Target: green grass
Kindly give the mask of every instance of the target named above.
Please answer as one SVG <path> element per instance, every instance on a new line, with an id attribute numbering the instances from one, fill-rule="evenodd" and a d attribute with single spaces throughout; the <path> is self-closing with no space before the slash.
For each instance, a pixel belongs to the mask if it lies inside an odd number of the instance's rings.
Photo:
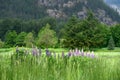
<path id="1" fill-rule="evenodd" d="M 106 48 L 100 48 L 94 50 L 97 52 L 120 52 L 120 48 L 116 47 L 115 48 L 114 50 L 109 50 Z"/>
<path id="2" fill-rule="evenodd" d="M 5 49 L 0 49 L 1 53 L 0 51 L 0 80 L 120 80 L 120 67 L 119 69 L 120 61 L 120 56 L 119 52 L 115 51 L 111 52 L 105 51 L 102 49 L 94 53 L 98 56 L 96 58 L 78 57 L 69 57 L 71 58 L 66 57 L 62 58 L 63 57 L 57 58 L 59 57 L 46 57 L 45 55 L 37 57 L 35 57 L 31 55 L 27 55 L 16 57 L 15 54 L 13 56 L 12 54 L 15 53 L 15 48 L 10 48 L 12 49 L 8 49 L 8 51 L 4 50 Z M 52 51 L 56 51 L 54 52 L 60 53 L 63 51 L 67 52 L 69 50 L 65 49 L 49 49 Z M 27 48 L 26 48 L 25 50 L 31 50 Z M 42 51 L 44 51 L 43 49 Z M 7 53 L 4 53 L 5 52 Z M 9 54 L 11 55 L 8 55 Z"/>

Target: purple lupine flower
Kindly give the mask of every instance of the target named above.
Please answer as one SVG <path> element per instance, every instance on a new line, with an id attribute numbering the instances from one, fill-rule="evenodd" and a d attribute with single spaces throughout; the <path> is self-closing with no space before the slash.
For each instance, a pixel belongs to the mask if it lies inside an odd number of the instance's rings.
<path id="1" fill-rule="evenodd" d="M 74 56 L 74 50 L 70 50 L 68 53 L 68 57 Z"/>
<path id="2" fill-rule="evenodd" d="M 91 58 L 95 58 L 94 52 L 92 50 L 91 54 Z"/>
<path id="3" fill-rule="evenodd" d="M 50 56 L 50 53 L 48 49 L 46 49 L 46 56 Z"/>
<path id="4" fill-rule="evenodd" d="M 81 52 L 81 56 L 84 56 L 84 52 Z"/>
<path id="5" fill-rule="evenodd" d="M 79 49 L 79 56 L 81 56 L 81 51 Z"/>
<path id="6" fill-rule="evenodd" d="M 87 52 L 86 56 L 89 57 L 90 57 L 90 52 Z"/>
<path id="7" fill-rule="evenodd" d="M 91 54 L 91 58 L 95 58 L 95 55 L 93 54 Z"/>
<path id="8" fill-rule="evenodd" d="M 79 51 L 76 47 L 76 53 L 75 51 L 76 56 L 79 56 Z"/>
<path id="9" fill-rule="evenodd" d="M 68 57 L 71 57 L 72 55 L 70 51 L 68 54 Z"/>
<path id="10" fill-rule="evenodd" d="M 36 56 L 37 54 L 37 49 L 35 48 L 33 48 L 32 51 L 33 56 Z"/>

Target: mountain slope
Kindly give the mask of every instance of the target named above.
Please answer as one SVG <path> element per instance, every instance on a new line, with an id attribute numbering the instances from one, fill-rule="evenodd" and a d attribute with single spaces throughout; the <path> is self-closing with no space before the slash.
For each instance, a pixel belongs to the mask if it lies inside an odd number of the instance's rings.
<path id="1" fill-rule="evenodd" d="M 105 2 L 106 3 L 115 10 L 120 14 L 120 0 L 104 0 Z"/>
<path id="2" fill-rule="evenodd" d="M 118 13 L 107 5 L 105 4 L 103 0 L 0 0 L 0 18 L 14 18 L 31 19 L 36 19 L 43 18 L 47 16 L 56 17 L 54 18 L 61 19 L 66 19 L 70 17 L 70 16 L 74 14 L 75 15 L 76 15 L 81 19 L 85 18 L 87 15 L 87 11 L 88 9 L 92 10 L 98 19 L 102 22 L 110 25 L 115 23 L 117 22 L 115 21 L 120 22 L 120 17 Z"/>

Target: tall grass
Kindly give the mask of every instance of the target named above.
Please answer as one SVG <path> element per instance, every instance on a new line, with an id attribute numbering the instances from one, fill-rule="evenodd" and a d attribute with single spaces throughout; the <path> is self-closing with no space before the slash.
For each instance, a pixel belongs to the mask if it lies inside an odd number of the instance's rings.
<path id="1" fill-rule="evenodd" d="M 119 69 L 120 62 L 120 58 L 118 57 L 105 57 L 91 58 L 78 56 L 72 57 L 63 57 L 45 56 L 46 55 L 38 56 L 27 55 L 21 56 L 16 56 L 15 54 L 11 56 L 6 56 L 0 55 L 0 80 L 120 80 L 120 67 Z"/>

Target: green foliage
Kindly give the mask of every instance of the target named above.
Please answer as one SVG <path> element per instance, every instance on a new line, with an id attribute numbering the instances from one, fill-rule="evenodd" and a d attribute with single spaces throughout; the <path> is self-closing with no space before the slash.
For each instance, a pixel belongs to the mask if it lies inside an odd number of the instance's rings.
<path id="1" fill-rule="evenodd" d="M 119 25 L 115 25 L 114 27 L 111 27 L 111 30 L 112 34 L 116 47 L 120 47 L 120 24 L 117 24 Z"/>
<path id="2" fill-rule="evenodd" d="M 108 54 L 106 57 L 100 57 L 92 59 L 80 57 L 74 57 L 68 58 L 66 57 L 62 58 L 58 58 L 42 56 L 35 57 L 31 55 L 23 56 L 25 57 L 19 57 L 17 60 L 12 54 L 12 58 L 11 56 L 1 56 L 0 54 L 0 80 L 8 80 L 10 79 L 15 80 L 19 80 L 23 79 L 28 80 L 26 79 L 33 80 L 62 80 L 60 79 L 67 80 L 119 80 L 120 78 L 120 67 L 119 69 L 120 61 L 120 56 L 116 57 L 109 58 Z"/>
<path id="3" fill-rule="evenodd" d="M 28 33 L 25 37 L 24 44 L 25 42 L 26 47 L 32 47 L 35 41 L 34 42 L 34 37 L 32 32 Z"/>
<path id="4" fill-rule="evenodd" d="M 108 43 L 108 50 L 114 50 L 115 46 L 114 41 L 112 36 L 111 36 Z"/>
<path id="5" fill-rule="evenodd" d="M 67 26 L 66 24 L 63 30 L 62 30 L 64 37 L 63 36 L 65 47 L 75 48 L 78 47 L 82 48 L 82 47 L 86 48 L 99 47 L 106 46 L 107 42 L 107 39 L 109 35 L 109 29 L 104 25 L 99 22 L 91 12 L 90 11 L 88 17 L 84 20 L 83 21 L 79 21 L 77 18 L 73 17 L 68 21 Z"/>
<path id="6" fill-rule="evenodd" d="M 4 47 L 4 43 L 3 40 L 2 42 L 0 38 L 0 48 Z"/>
<path id="7" fill-rule="evenodd" d="M 0 14 L 0 18 L 9 18 L 7 17 L 11 18 L 15 18 L 28 19 L 32 19 L 36 18 L 37 19 L 45 16 L 46 14 L 45 9 L 47 9 L 43 6 L 40 6 L 39 8 L 38 1 L 39 0 L 21 0 L 23 1 L 19 0 L 8 0 L 10 1 L 4 0 L 6 1 L 1 1 L 0 4 L 0 10 L 1 8 Z"/>
<path id="8" fill-rule="evenodd" d="M 39 32 L 37 41 L 37 45 L 44 48 L 47 47 L 55 47 L 55 46 L 57 42 L 56 32 L 55 31 L 50 29 L 50 25 L 48 24 L 46 24 L 46 26 L 42 28 Z"/>
<path id="9" fill-rule="evenodd" d="M 27 34 L 25 32 L 21 32 L 17 37 L 16 40 L 16 45 L 19 46 L 25 46 L 25 42 L 24 41 Z"/>
<path id="10" fill-rule="evenodd" d="M 7 33 L 6 31 L 5 42 L 5 47 L 11 47 L 15 46 L 16 42 L 15 40 L 17 36 L 17 35 L 16 31 L 8 31 Z"/>
<path id="11" fill-rule="evenodd" d="M 75 41 L 77 40 L 74 40 L 75 34 L 76 32 L 77 34 L 76 29 L 77 31 L 80 29 L 75 28 L 78 26 L 75 26 L 78 22 L 79 21 L 75 15 L 73 15 L 69 20 L 61 31 L 63 36 L 63 40 L 65 41 L 62 41 L 65 47 L 69 47 L 74 48 L 75 47 L 74 42 Z"/>

